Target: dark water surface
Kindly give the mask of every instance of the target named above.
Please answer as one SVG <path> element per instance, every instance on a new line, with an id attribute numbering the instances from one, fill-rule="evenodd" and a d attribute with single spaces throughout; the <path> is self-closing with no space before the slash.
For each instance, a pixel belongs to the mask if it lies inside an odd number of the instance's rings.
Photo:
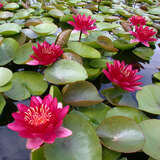
<path id="1" fill-rule="evenodd" d="M 0 127 L 0 160 L 29 160 L 29 152 L 25 147 L 25 139 L 19 137 L 17 133 L 10 130 L 6 127 Z M 152 77 L 153 73 L 158 72 L 157 66 L 158 67 L 160 67 L 160 49 L 158 45 L 156 45 L 155 53 L 151 59 L 149 63 L 141 63 L 141 64 L 144 68 L 145 69 L 140 69 L 142 70 L 138 73 L 144 76 L 142 80 L 143 84 L 143 85 L 152 84 Z M 131 156 L 131 158 L 127 156 L 130 159 L 128 160 L 132 160 L 136 158 Z M 157 44 L 160 43 L 160 40 L 158 40 Z M 143 160 L 145 159 L 143 156 Z"/>

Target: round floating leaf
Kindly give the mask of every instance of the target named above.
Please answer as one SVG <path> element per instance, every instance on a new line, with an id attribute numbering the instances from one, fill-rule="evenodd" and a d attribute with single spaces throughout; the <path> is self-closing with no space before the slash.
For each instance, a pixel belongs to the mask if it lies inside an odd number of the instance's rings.
<path id="1" fill-rule="evenodd" d="M 0 114 L 1 114 L 6 104 L 6 101 L 4 97 L 2 97 L 4 96 L 0 94 Z"/>
<path id="2" fill-rule="evenodd" d="M 5 85 L 0 87 L 0 92 L 4 92 L 10 90 L 12 86 L 11 80 L 9 83 L 5 84 Z"/>
<path id="3" fill-rule="evenodd" d="M 124 116 L 132 119 L 136 121 L 136 123 L 139 123 L 147 119 L 149 119 L 144 113 L 140 111 L 135 108 L 134 108 L 123 106 L 119 107 L 114 107 L 114 108 L 109 110 L 106 115 L 106 119 L 107 118 L 115 116 Z"/>
<path id="4" fill-rule="evenodd" d="M 88 9 L 82 8 L 83 9 L 79 9 L 75 10 L 80 14 L 83 15 L 84 13 L 87 17 L 88 16 L 92 15 L 92 11 Z"/>
<path id="5" fill-rule="evenodd" d="M 101 145 L 95 131 L 91 126 L 86 119 L 84 119 L 82 115 L 78 112 L 74 111 L 75 112 L 71 112 L 65 119 L 64 122 L 64 126 L 72 131 L 72 136 L 62 139 L 58 139 L 52 144 L 48 144 L 44 146 L 44 151 L 46 159 L 47 160 L 53 160 L 53 156 L 54 158 L 54 160 L 63 160 L 65 155 L 65 160 L 83 160 L 81 159 L 88 160 L 102 160 L 102 150 Z"/>
<path id="6" fill-rule="evenodd" d="M 13 75 L 12 82 L 12 88 L 8 91 L 4 93 L 10 98 L 14 100 L 22 100 L 26 99 L 30 97 L 30 95 L 39 95 L 43 94 L 46 90 L 48 86 L 47 82 L 43 80 L 44 78 L 42 74 L 36 72 L 28 71 L 23 71 L 19 72 L 15 72 Z"/>
<path id="7" fill-rule="evenodd" d="M 101 122 L 105 119 L 106 114 L 110 109 L 110 107 L 109 106 L 104 104 L 105 103 L 101 103 L 87 107 L 81 107 L 80 106 L 79 111 L 86 115 L 96 128 L 97 127 L 98 127 Z"/>
<path id="8" fill-rule="evenodd" d="M 0 45 L 0 65 L 4 65 L 10 62 L 15 56 L 19 48 L 19 45 L 17 41 L 11 38 L 5 38 L 7 39 L 3 39 L 2 43 Z"/>
<path id="9" fill-rule="evenodd" d="M 130 41 L 128 40 L 121 39 L 113 41 L 114 47 L 115 47 L 121 50 L 128 50 L 133 48 L 139 43 L 135 42 L 137 43 L 130 43 Z"/>
<path id="10" fill-rule="evenodd" d="M 152 119 L 148 120 L 143 121 L 140 125 L 144 134 L 145 138 L 145 142 L 143 150 L 144 152 L 152 157 L 157 160 L 159 160 L 160 158 L 160 154 L 159 150 L 160 146 L 160 137 L 159 139 L 160 131 L 160 120 Z"/>
<path id="11" fill-rule="evenodd" d="M 38 35 L 30 29 L 22 29 L 22 33 L 26 34 L 24 35 L 31 39 L 35 39 L 38 38 Z"/>
<path id="12" fill-rule="evenodd" d="M 139 48 L 135 48 L 132 52 L 137 56 L 145 60 L 151 60 L 149 59 L 153 56 L 154 52 L 153 49 L 146 47 L 137 47 Z"/>
<path id="13" fill-rule="evenodd" d="M 157 8 L 150 9 L 149 12 L 150 14 L 159 15 L 160 15 L 160 7 L 155 7 Z"/>
<path id="14" fill-rule="evenodd" d="M 12 71 L 7 68 L 1 67 L 0 68 L 0 78 L 1 76 L 0 81 L 0 87 L 5 85 L 6 84 L 11 80 L 12 76 Z"/>
<path id="15" fill-rule="evenodd" d="M 115 87 L 116 88 L 109 88 L 102 90 L 101 89 L 101 94 L 106 97 L 109 102 L 114 105 L 123 106 L 137 107 L 137 103 L 133 95 L 132 94 L 125 91 L 119 88 Z"/>
<path id="16" fill-rule="evenodd" d="M 5 20 L 10 18 L 13 17 L 14 14 L 12 12 L 4 11 L 2 12 L 0 12 L 0 18 L 1 20 Z"/>
<path id="17" fill-rule="evenodd" d="M 68 29 L 63 31 L 58 35 L 58 36 L 56 40 L 56 45 L 59 45 L 63 48 L 68 42 L 70 35 L 72 31 L 73 30 Z"/>
<path id="18" fill-rule="evenodd" d="M 160 114 L 160 95 L 159 97 L 160 93 L 160 86 L 156 85 L 146 85 L 148 86 L 144 86 L 143 89 L 137 92 L 136 97 L 139 105 L 139 109 L 153 114 Z"/>
<path id="19" fill-rule="evenodd" d="M 16 3 L 7 3 L 3 8 L 6 10 L 12 10 L 10 11 L 15 10 L 19 8 L 19 5 Z"/>
<path id="20" fill-rule="evenodd" d="M 101 56 L 100 52 L 93 48 L 89 46 L 79 42 L 70 42 L 68 45 L 69 48 L 73 51 L 78 54 L 82 57 L 87 58 L 100 58 Z"/>
<path id="21" fill-rule="evenodd" d="M 103 48 L 108 51 L 115 52 L 119 51 L 118 50 L 117 48 L 114 48 L 114 46 L 111 40 L 107 37 L 103 36 L 99 36 L 97 39 L 97 43 Z"/>
<path id="22" fill-rule="evenodd" d="M 59 85 L 70 83 L 77 81 L 84 80 L 88 78 L 88 76 L 83 66 L 77 62 L 72 60 L 64 60 L 64 59 L 56 62 L 56 63 L 49 67 L 44 71 L 45 79 L 50 82 L 54 84 L 61 84 Z"/>
<path id="23" fill-rule="evenodd" d="M 101 73 L 101 69 L 99 68 L 95 68 L 85 67 L 86 70 L 88 75 L 88 79 L 94 79 L 98 77 Z"/>
<path id="24" fill-rule="evenodd" d="M 49 94 L 53 96 L 51 97 L 56 97 L 58 101 L 58 102 L 62 102 L 62 95 L 58 87 L 52 85 L 50 88 Z"/>
<path id="25" fill-rule="evenodd" d="M 15 14 L 14 18 L 17 19 L 24 19 L 29 18 L 30 15 L 34 10 L 30 8 L 29 9 L 25 9 L 17 10 L 19 11 Z"/>
<path id="26" fill-rule="evenodd" d="M 53 10 L 50 10 L 48 14 L 53 17 L 55 18 L 59 18 L 64 16 L 64 14 L 61 10 L 55 9 L 51 9 Z"/>
<path id="27" fill-rule="evenodd" d="M 153 77 L 154 75 L 154 79 L 155 78 L 160 81 L 160 72 L 156 72 L 158 73 L 154 73 Z"/>
<path id="28" fill-rule="evenodd" d="M 0 26 L 0 34 L 3 35 L 10 36 L 11 35 L 18 34 L 20 32 L 21 28 L 18 24 L 14 23 L 6 23 L 1 25 Z"/>
<path id="29" fill-rule="evenodd" d="M 30 30 L 31 29 L 38 34 L 43 36 L 51 34 L 57 32 L 58 29 L 56 25 L 52 23 L 42 23 L 44 24 L 40 24 L 35 26 L 30 26 Z"/>
<path id="30" fill-rule="evenodd" d="M 101 139 L 103 144 L 108 148 L 115 151 L 120 152 L 128 153 L 135 152 L 142 149 L 142 148 L 144 144 L 144 136 L 138 124 L 133 120 L 126 117 L 120 116 L 113 116 L 115 117 L 106 118 L 100 125 L 97 129 L 97 133 L 98 135 Z"/>
<path id="31" fill-rule="evenodd" d="M 104 100 L 100 97 L 98 92 L 96 88 L 92 83 L 85 81 L 80 81 L 67 85 L 63 90 L 63 99 L 64 103 L 69 104 L 75 106 L 88 106 L 92 105 L 97 104 L 103 101 Z"/>
<path id="32" fill-rule="evenodd" d="M 113 23 L 100 22 L 96 24 L 98 29 L 104 31 L 112 31 L 112 29 L 114 29 L 120 26 L 119 24 Z"/>
<path id="33" fill-rule="evenodd" d="M 44 148 L 42 147 L 36 150 L 32 150 L 31 153 L 31 160 L 46 160 L 45 156 L 44 155 L 44 150 L 43 152 Z"/>
<path id="34" fill-rule="evenodd" d="M 20 47 L 16 54 L 16 55 L 13 61 L 15 62 L 13 63 L 19 64 L 23 64 L 29 59 L 31 54 L 33 54 L 32 45 L 33 44 L 29 42 L 27 43 L 26 43 Z"/>
<path id="35" fill-rule="evenodd" d="M 103 146 L 102 155 L 102 160 L 118 160 L 118 159 L 121 155 L 121 153 L 117 152 L 115 152 L 104 147 Z"/>

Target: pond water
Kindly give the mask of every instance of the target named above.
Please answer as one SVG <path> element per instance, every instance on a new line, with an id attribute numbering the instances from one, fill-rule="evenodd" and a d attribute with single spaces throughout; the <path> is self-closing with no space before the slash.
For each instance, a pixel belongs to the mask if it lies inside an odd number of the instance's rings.
<path id="1" fill-rule="evenodd" d="M 5 127 L 0 127 L 0 160 L 29 160 L 29 151 L 25 149 L 25 139 L 20 138 L 17 133 L 12 131 Z M 160 49 L 158 45 L 159 42 L 160 44 L 160 40 L 158 40 L 156 45 L 155 52 L 155 53 L 152 57 L 149 63 L 141 63 L 141 64 L 144 68 L 145 69 L 141 69 L 139 73 L 140 74 L 144 76 L 142 80 L 143 84 L 143 85 L 152 84 L 152 77 L 153 73 L 157 72 L 159 70 L 156 68 L 160 66 Z M 139 155 L 137 156 L 141 157 L 143 153 L 138 153 L 135 155 L 134 153 L 134 157 L 135 156 Z M 128 158 L 133 160 L 133 157 L 131 153 L 130 156 L 127 156 Z M 144 160 L 144 156 L 143 159 Z M 146 158 L 147 160 L 147 157 Z"/>

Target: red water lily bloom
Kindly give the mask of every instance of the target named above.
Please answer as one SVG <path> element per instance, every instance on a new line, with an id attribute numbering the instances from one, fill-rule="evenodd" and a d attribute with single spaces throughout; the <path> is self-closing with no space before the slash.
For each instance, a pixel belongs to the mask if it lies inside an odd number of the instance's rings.
<path id="1" fill-rule="evenodd" d="M 143 44 L 148 47 L 150 46 L 148 42 L 156 41 L 158 39 L 151 37 L 153 36 L 157 33 L 152 29 L 151 30 L 148 26 L 144 27 L 142 25 L 138 27 L 137 25 L 136 28 L 135 32 L 131 31 L 128 31 L 136 38 L 133 40 L 131 40 L 131 43 L 137 42 L 141 42 Z"/>
<path id="2" fill-rule="evenodd" d="M 96 27 L 94 24 L 96 21 L 95 19 L 91 19 L 91 16 L 88 16 L 88 17 L 85 15 L 78 14 L 77 16 L 73 16 L 74 20 L 74 22 L 72 21 L 68 21 L 68 23 L 74 27 L 74 30 L 80 31 L 85 34 L 89 34 L 88 33 L 89 30 L 93 30 L 97 28 Z"/>
<path id="3" fill-rule="evenodd" d="M 31 55 L 32 60 L 26 63 L 29 65 L 49 65 L 54 63 L 63 53 L 63 51 L 59 45 L 55 45 L 54 43 L 50 45 L 50 44 L 45 41 L 41 44 L 37 43 L 37 46 L 39 47 L 32 46 L 32 48 L 34 52 L 35 53 Z"/>
<path id="4" fill-rule="evenodd" d="M 70 136 L 73 132 L 68 129 L 62 127 L 63 120 L 69 110 L 69 106 L 67 106 L 63 108 L 61 103 L 57 103 L 57 98 L 52 98 L 52 96 L 50 95 L 46 95 L 43 100 L 39 97 L 32 96 L 31 100 L 30 105 L 29 107 L 23 104 L 17 104 L 19 112 L 12 113 L 12 115 L 15 120 L 13 123 L 8 124 L 8 128 L 19 133 L 19 137 L 20 136 L 24 138 L 27 138 L 27 142 L 26 147 L 29 149 L 38 149 L 43 143 L 47 143 L 52 144 L 55 140 L 57 138 L 62 138 Z"/>
<path id="5" fill-rule="evenodd" d="M 0 8 L 4 7 L 3 6 L 2 2 L 1 4 L 0 2 Z"/>
<path id="6" fill-rule="evenodd" d="M 120 64 L 120 61 L 115 59 L 113 64 L 107 63 L 106 64 L 108 71 L 104 69 L 103 71 L 105 75 L 113 84 L 118 86 L 124 90 L 131 92 L 134 92 L 135 90 L 139 90 L 142 88 L 138 86 L 142 84 L 141 82 L 137 82 L 144 76 L 138 75 L 135 74 L 139 71 L 135 69 L 135 70 L 132 69 L 132 65 L 125 65 L 125 63 L 123 60 Z"/>
<path id="7" fill-rule="evenodd" d="M 131 24 L 132 25 L 136 26 L 141 25 L 146 25 L 146 19 L 144 17 L 140 16 L 132 16 L 129 20 Z"/>

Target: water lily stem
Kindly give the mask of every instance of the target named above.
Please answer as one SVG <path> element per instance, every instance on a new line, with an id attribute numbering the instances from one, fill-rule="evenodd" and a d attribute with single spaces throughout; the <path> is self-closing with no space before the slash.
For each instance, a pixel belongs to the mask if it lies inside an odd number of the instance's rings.
<path id="1" fill-rule="evenodd" d="M 80 31 L 79 42 L 81 41 L 82 33 L 82 31 Z"/>

